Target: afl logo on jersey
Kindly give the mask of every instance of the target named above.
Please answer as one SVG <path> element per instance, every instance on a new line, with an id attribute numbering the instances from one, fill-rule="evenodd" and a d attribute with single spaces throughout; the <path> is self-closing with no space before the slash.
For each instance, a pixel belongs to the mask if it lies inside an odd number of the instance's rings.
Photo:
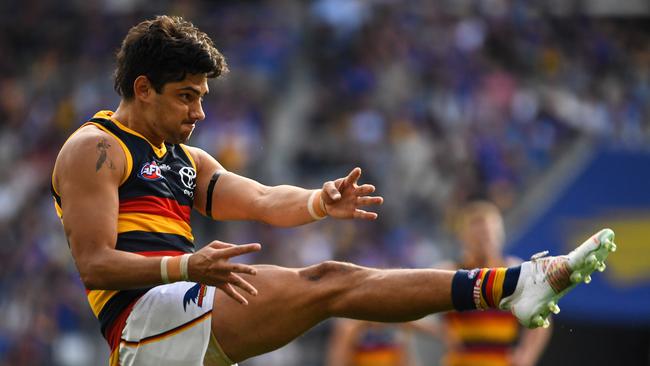
<path id="1" fill-rule="evenodd" d="M 159 180 L 163 178 L 161 174 L 161 169 L 155 161 L 151 161 L 144 164 L 142 167 L 138 176 L 143 179 L 149 181 L 155 181 Z"/>

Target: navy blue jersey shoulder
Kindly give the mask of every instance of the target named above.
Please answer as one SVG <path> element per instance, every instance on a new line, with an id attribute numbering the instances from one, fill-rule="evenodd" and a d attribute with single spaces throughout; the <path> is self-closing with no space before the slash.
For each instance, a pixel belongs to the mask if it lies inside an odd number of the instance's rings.
<path id="1" fill-rule="evenodd" d="M 133 160 L 133 166 L 129 176 L 120 188 L 119 193 L 120 200 L 145 196 L 152 196 L 177 200 L 180 205 L 193 206 L 196 173 L 191 158 L 179 144 L 171 144 L 165 143 L 166 153 L 160 157 L 156 155 L 150 143 L 145 139 L 122 129 L 109 119 L 99 118 L 94 118 L 88 121 L 99 124 L 111 132 L 124 143 L 130 152 Z M 166 184 L 150 184 L 152 181 L 164 180 Z"/>

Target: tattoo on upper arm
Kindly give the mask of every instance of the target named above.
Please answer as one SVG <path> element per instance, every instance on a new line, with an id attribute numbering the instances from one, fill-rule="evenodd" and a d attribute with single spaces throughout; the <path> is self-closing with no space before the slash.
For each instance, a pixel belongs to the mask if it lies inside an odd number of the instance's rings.
<path id="1" fill-rule="evenodd" d="M 107 142 L 105 138 L 101 138 L 100 142 L 97 145 L 97 149 L 99 156 L 96 163 L 96 171 L 99 171 L 104 164 L 106 162 L 109 169 L 116 169 L 111 159 L 108 158 L 107 151 L 111 145 Z"/>

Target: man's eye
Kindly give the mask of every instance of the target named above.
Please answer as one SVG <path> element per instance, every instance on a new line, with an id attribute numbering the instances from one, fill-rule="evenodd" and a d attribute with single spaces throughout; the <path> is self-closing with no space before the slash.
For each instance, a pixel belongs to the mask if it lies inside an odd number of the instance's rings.
<path id="1" fill-rule="evenodd" d="M 180 95 L 181 99 L 188 101 L 189 101 L 191 96 L 187 93 L 184 93 Z"/>

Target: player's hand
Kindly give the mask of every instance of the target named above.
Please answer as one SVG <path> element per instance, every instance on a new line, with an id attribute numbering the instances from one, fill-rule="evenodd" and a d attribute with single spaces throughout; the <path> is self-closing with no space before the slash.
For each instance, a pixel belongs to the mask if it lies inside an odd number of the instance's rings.
<path id="1" fill-rule="evenodd" d="M 237 289 L 243 290 L 253 296 L 257 296 L 257 290 L 248 282 L 243 279 L 238 273 L 242 273 L 251 275 L 255 275 L 257 271 L 253 266 L 237 263 L 233 263 L 229 261 L 232 258 L 241 255 L 258 251 L 261 249 L 261 245 L 256 243 L 251 244 L 237 245 L 222 242 L 215 240 L 198 251 L 189 258 L 188 267 L 188 272 L 190 280 L 196 282 L 217 287 L 223 291 L 229 296 L 240 303 L 246 305 L 248 302 Z"/>
<path id="2" fill-rule="evenodd" d="M 356 167 L 344 178 L 340 178 L 334 181 L 329 181 L 324 183 L 322 188 L 321 197 L 323 201 L 326 213 L 330 216 L 335 218 L 348 219 L 354 218 L 372 220 L 377 219 L 377 213 L 363 210 L 359 207 L 374 205 L 379 205 L 383 203 L 383 198 L 380 196 L 368 196 L 375 191 L 375 187 L 369 184 L 357 185 L 358 180 L 361 175 L 361 169 Z"/>

